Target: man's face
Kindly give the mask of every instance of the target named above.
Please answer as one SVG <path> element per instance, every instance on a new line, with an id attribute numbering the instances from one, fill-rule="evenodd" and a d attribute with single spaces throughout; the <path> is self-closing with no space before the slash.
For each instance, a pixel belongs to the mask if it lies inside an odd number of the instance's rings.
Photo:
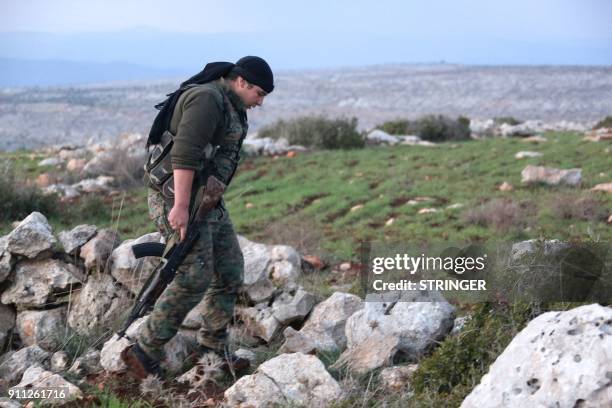
<path id="1" fill-rule="evenodd" d="M 256 85 L 251 84 L 245 80 L 241 77 L 238 77 L 237 82 L 237 87 L 236 92 L 242 100 L 248 110 L 256 106 L 261 106 L 265 97 L 267 94 L 263 89 Z"/>

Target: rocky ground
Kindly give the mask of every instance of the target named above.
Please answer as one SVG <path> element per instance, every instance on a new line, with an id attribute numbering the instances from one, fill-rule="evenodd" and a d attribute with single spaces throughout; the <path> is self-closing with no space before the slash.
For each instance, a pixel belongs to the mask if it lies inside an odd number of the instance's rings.
<path id="1" fill-rule="evenodd" d="M 235 379 L 222 380 L 219 358 L 206 354 L 191 368 L 184 361 L 196 348 L 196 332 L 201 323 L 198 305 L 187 317 L 177 336 L 166 347 L 167 358 L 163 365 L 169 375 L 163 382 L 150 377 L 139 385 L 124 375 L 125 366 L 118 355 L 130 342 L 114 334 L 155 262 L 135 260 L 130 248 L 135 243 L 161 241 L 158 233 L 123 242 L 115 231 L 84 225 L 54 234 L 44 215 L 34 212 L 24 219 L 6 236 L 0 238 L 0 281 L 2 285 L 0 312 L 0 338 L 4 352 L 0 359 L 0 386 L 5 396 L 29 387 L 62 389 L 63 394 L 52 401 L 58 405 L 100 403 L 100 390 L 107 388 L 165 406 L 226 406 L 230 407 L 313 406 L 338 406 L 354 392 L 346 381 L 330 375 L 341 370 L 358 376 L 376 372 L 379 385 L 387 394 L 402 393 L 405 403 L 410 396 L 411 382 L 422 358 L 447 337 L 462 336 L 467 317 L 456 319 L 456 308 L 437 292 L 387 292 L 360 297 L 340 290 L 323 300 L 297 284 L 301 275 L 317 269 L 316 259 L 303 257 L 289 246 L 262 244 L 239 238 L 245 258 L 245 282 L 234 325 L 230 328 L 230 343 L 236 353 L 252 360 L 254 370 Z M 612 351 L 612 308 L 591 303 L 564 311 L 553 311 L 537 316 L 513 339 L 461 406 L 478 407 L 553 405 L 562 407 L 611 405 L 612 401 L 610 366 Z M 127 336 L 134 336 L 145 321 L 145 316 L 131 325 Z M 516 243 L 517 252 L 533 251 L 533 242 Z M 21 406 L 21 402 L 4 397 L 0 401 L 3 406 Z M 338 356 L 331 366 L 322 361 L 330 352 Z M 556 252 L 563 244 L 551 241 L 547 246 Z M 277 349 L 273 342 L 281 340 L 282 345 Z"/>

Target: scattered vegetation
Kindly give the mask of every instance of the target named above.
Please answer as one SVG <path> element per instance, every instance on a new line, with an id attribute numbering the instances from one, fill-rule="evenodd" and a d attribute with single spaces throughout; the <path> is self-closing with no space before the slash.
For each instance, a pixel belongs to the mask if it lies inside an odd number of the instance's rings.
<path id="1" fill-rule="evenodd" d="M 361 148 L 365 145 L 365 140 L 362 134 L 357 131 L 357 118 L 346 119 L 342 118 L 332 119 L 316 116 L 318 117 L 303 117 L 287 121 L 281 120 L 259 131 L 260 137 L 270 137 L 274 139 L 285 138 L 292 145 L 299 145 L 322 149 L 346 149 Z"/>
<path id="2" fill-rule="evenodd" d="M 434 142 L 439 142 L 453 140 L 464 140 L 470 138 L 470 122 L 469 118 L 461 116 L 454 120 L 442 115 L 427 115 L 413 121 L 407 120 L 399 120 L 389 121 L 377 126 L 377 128 L 394 135 L 409 135 L 416 134 L 422 139 Z"/>
<path id="3" fill-rule="evenodd" d="M 25 181 L 17 179 L 13 165 L 9 162 L 4 160 L 0 162 L 0 197 L 2 197 L 0 204 L 0 222 L 8 222 L 22 219 L 34 211 L 38 211 L 48 216 L 58 215 L 58 197 L 54 195 L 44 195 L 40 189 L 34 185 L 27 185 Z"/>
<path id="4" fill-rule="evenodd" d="M 517 202 L 509 198 L 497 198 L 468 210 L 464 215 L 466 223 L 480 225 L 487 227 L 492 227 L 501 232 L 506 232 L 512 229 L 517 229 L 526 227 L 529 221 L 529 217 L 533 214 L 534 204 L 527 202 Z"/>
<path id="5" fill-rule="evenodd" d="M 457 336 L 447 337 L 431 355 L 421 360 L 412 382 L 415 393 L 413 398 L 414 406 L 459 406 L 464 399 L 487 371 L 489 366 L 505 348 L 516 334 L 525 326 L 527 322 L 540 313 L 538 305 L 520 304 L 508 306 L 486 303 L 478 304 L 462 331 Z"/>
<path id="6" fill-rule="evenodd" d="M 398 120 L 387 121 L 375 127 L 387 133 L 393 135 L 407 135 L 416 134 L 418 129 L 415 125 L 415 123 L 408 120 Z"/>
<path id="7" fill-rule="evenodd" d="M 607 116 L 601 120 L 595 124 L 595 125 L 593 128 L 594 130 L 602 128 L 612 128 L 612 116 Z"/>
<path id="8" fill-rule="evenodd" d="M 146 160 L 146 155 L 144 149 L 141 155 L 137 156 L 130 155 L 127 150 L 116 147 L 104 152 L 97 167 L 97 174 L 112 176 L 116 185 L 122 189 L 126 189 L 143 186 L 144 164 Z"/>
<path id="9" fill-rule="evenodd" d="M 505 124 L 512 125 L 510 126 L 515 126 L 520 124 L 523 123 L 523 122 L 511 116 L 504 116 L 502 117 L 497 117 L 493 118 L 494 123 L 498 125 Z"/>
<path id="10" fill-rule="evenodd" d="M 455 140 L 464 140 L 470 138 L 470 121 L 468 118 L 461 116 L 454 120 L 441 115 L 429 115 L 420 119 L 418 123 L 418 130 L 417 134 L 421 139 L 436 142 Z"/>
<path id="11" fill-rule="evenodd" d="M 605 220 L 607 213 L 605 208 L 600 201 L 595 196 L 591 195 L 572 193 L 561 193 L 556 196 L 551 197 L 548 208 L 558 218 L 570 220 L 579 220 L 590 221 Z"/>

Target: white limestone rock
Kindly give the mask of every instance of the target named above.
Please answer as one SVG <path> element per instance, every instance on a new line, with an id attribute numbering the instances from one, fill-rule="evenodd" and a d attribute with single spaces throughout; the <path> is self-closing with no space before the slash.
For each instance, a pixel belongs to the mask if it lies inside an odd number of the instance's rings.
<path id="1" fill-rule="evenodd" d="M 307 338 L 293 339 L 282 346 L 285 352 L 298 351 L 297 349 L 293 350 L 291 345 L 292 343 L 309 345 L 311 342 L 318 351 L 334 351 L 343 350 L 346 346 L 345 326 L 347 319 L 357 311 L 363 308 L 364 304 L 362 300 L 357 296 L 351 294 L 340 292 L 335 292 L 329 298 L 315 306 L 310 316 L 302 328 L 299 332 L 301 336 L 305 336 Z"/>
<path id="2" fill-rule="evenodd" d="M 91 335 L 103 329 L 110 329 L 131 306 L 133 302 L 127 290 L 116 283 L 110 275 L 100 274 L 90 276 L 86 283 L 74 297 L 68 315 L 68 325 L 77 332 L 83 335 Z"/>
<path id="3" fill-rule="evenodd" d="M 294 322 L 303 320 L 313 308 L 315 301 L 315 296 L 300 287 L 292 294 L 288 292 L 284 292 L 275 299 L 272 305 L 272 315 L 283 325 L 287 325 Z"/>
<path id="4" fill-rule="evenodd" d="M 154 232 L 140 237 L 134 240 L 127 240 L 113 250 L 110 258 L 111 268 L 111 275 L 120 283 L 131 291 L 134 295 L 138 294 L 142 286 L 153 270 L 161 260 L 153 257 L 148 257 L 141 259 L 136 259 L 132 251 L 132 246 L 138 244 L 154 242 L 152 243 L 158 243 L 162 242 L 162 235 L 158 232 Z"/>
<path id="5" fill-rule="evenodd" d="M 0 379 L 5 380 L 9 385 L 13 385 L 19 382 L 28 367 L 36 365 L 40 365 L 44 367 L 48 366 L 48 362 L 52 354 L 35 345 L 23 348 L 17 351 L 11 351 L 3 355 L 0 359 Z"/>
<path id="6" fill-rule="evenodd" d="M 33 212 L 19 223 L 19 224 L 7 237 L 7 250 L 13 254 L 22 255 L 29 258 L 33 258 L 45 251 L 50 250 L 57 241 L 52 233 L 52 229 L 45 216 L 38 212 Z"/>
<path id="7" fill-rule="evenodd" d="M 67 293 L 73 285 L 82 283 L 85 279 L 82 273 L 76 266 L 53 259 L 46 259 L 42 260 L 24 260 L 17 263 L 14 269 L 14 275 L 13 280 L 2 294 L 1 299 L 3 304 L 14 304 L 25 307 L 39 307 L 54 301 L 55 297 L 58 293 Z"/>
<path id="8" fill-rule="evenodd" d="M 95 235 L 97 231 L 97 227 L 93 225 L 79 225 L 69 231 L 63 231 L 58 234 L 59 239 L 63 246 L 65 252 L 69 254 L 73 254 L 83 245 L 88 241 Z"/>
<path id="9" fill-rule="evenodd" d="M 86 269 L 96 269 L 99 271 L 104 271 L 106 267 L 108 259 L 114 249 L 119 245 L 120 241 L 119 235 L 116 231 L 109 229 L 103 229 L 98 231 L 94 237 L 81 247 L 80 252 L 80 256 L 84 261 Z"/>
<path id="10" fill-rule="evenodd" d="M 58 390 L 58 395 L 54 395 L 54 398 L 47 398 L 39 400 L 41 405 L 50 405 L 57 406 L 57 404 L 61 404 L 82 399 L 84 395 L 77 386 L 69 382 L 57 374 L 46 370 L 41 367 L 36 365 L 28 368 L 24 373 L 21 382 L 13 388 L 38 388 Z M 59 394 L 62 390 L 65 394 Z"/>
<path id="11" fill-rule="evenodd" d="M 522 170 L 521 174 L 522 178 L 521 182 L 525 184 L 542 183 L 553 186 L 564 185 L 573 187 L 581 185 L 582 177 L 581 169 L 577 168 L 571 169 L 559 169 L 542 166 L 538 166 L 528 165 Z"/>
<path id="12" fill-rule="evenodd" d="M 46 350 L 51 351 L 58 349 L 63 343 L 66 337 L 66 316 L 67 306 L 62 306 L 48 310 L 25 310 L 18 313 L 16 321 L 17 332 L 24 344 L 30 346 L 35 344 Z"/>
<path id="13" fill-rule="evenodd" d="M 357 360 L 365 355 L 352 350 L 367 342 L 372 343 L 365 349 L 377 356 L 377 363 L 388 363 L 392 361 L 396 352 L 400 352 L 409 359 L 416 359 L 423 355 L 428 349 L 450 332 L 454 319 L 454 308 L 437 292 L 414 293 L 410 292 L 386 292 L 379 294 L 369 294 L 366 299 L 364 308 L 356 312 L 347 320 L 345 329 L 347 340 L 347 348 L 344 359 L 350 355 L 353 364 L 363 367 L 362 372 L 368 367 L 365 363 L 361 364 Z M 397 345 L 392 346 L 390 340 L 388 346 L 377 351 L 377 344 L 386 344 L 388 339 L 397 339 Z M 377 368 L 381 365 L 372 365 L 370 369 Z"/>
<path id="14" fill-rule="evenodd" d="M 264 407 L 271 407 L 277 405 L 291 405 L 319 407 L 326 407 L 338 402 L 343 398 L 343 393 L 339 385 L 325 369 L 324 365 L 317 357 L 300 353 L 283 354 L 261 364 L 254 374 L 242 377 L 231 387 L 226 390 L 224 395 L 228 406 L 245 408 L 249 406 Z"/>
<path id="15" fill-rule="evenodd" d="M 466 397 L 461 406 L 463 408 L 556 406 L 561 408 L 584 407 L 599 407 L 612 406 L 612 308 L 596 304 L 592 304 L 561 312 L 547 312 L 535 318 L 518 334 L 490 367 L 488 373 L 482 377 L 480 384 Z"/>

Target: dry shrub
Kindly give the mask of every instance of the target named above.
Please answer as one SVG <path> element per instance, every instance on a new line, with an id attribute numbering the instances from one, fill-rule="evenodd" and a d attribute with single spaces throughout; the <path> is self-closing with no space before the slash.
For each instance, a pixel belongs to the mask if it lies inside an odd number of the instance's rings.
<path id="1" fill-rule="evenodd" d="M 320 244 L 323 238 L 323 232 L 316 228 L 316 224 L 309 220 L 298 218 L 300 219 L 282 220 L 271 223 L 258 235 L 258 238 L 269 244 L 281 244 L 291 246 L 301 254 L 321 254 L 321 249 Z"/>
<path id="2" fill-rule="evenodd" d="M 0 223 L 8 222 L 22 219 L 34 211 L 40 212 L 48 217 L 57 214 L 60 207 L 58 203 L 58 199 L 56 195 L 44 195 L 42 191 L 34 185 L 27 185 L 24 180 L 20 180 L 15 173 L 15 169 L 10 161 L 1 161 L 0 166 Z"/>
<path id="3" fill-rule="evenodd" d="M 144 164 L 146 160 L 146 153 L 143 148 L 142 153 L 134 154 L 129 152 L 125 149 L 117 148 L 112 148 L 106 152 L 96 168 L 96 173 L 112 176 L 115 180 L 118 187 L 126 189 L 133 187 L 142 186 L 144 173 Z"/>
<path id="4" fill-rule="evenodd" d="M 532 203 L 528 202 L 517 202 L 509 198 L 497 198 L 469 210 L 464 214 L 465 222 L 480 225 L 488 227 L 492 227 L 501 232 L 506 232 L 512 229 L 527 227 L 527 218 L 534 214 L 534 207 Z"/>
<path id="5" fill-rule="evenodd" d="M 606 219 L 607 213 L 602 203 L 593 196 L 576 194 L 559 194 L 551 199 L 549 203 L 549 207 L 554 215 L 563 219 L 568 219 L 592 221 Z"/>
<path id="6" fill-rule="evenodd" d="M 281 120 L 263 128 L 259 132 L 260 137 L 270 137 L 274 139 L 283 138 L 287 139 L 290 145 L 299 145 L 322 149 L 345 149 L 362 148 L 365 144 L 365 140 L 361 134 L 357 129 L 357 118 L 338 118 L 332 119 L 320 116 L 308 116 L 292 119 L 287 121 Z"/>

